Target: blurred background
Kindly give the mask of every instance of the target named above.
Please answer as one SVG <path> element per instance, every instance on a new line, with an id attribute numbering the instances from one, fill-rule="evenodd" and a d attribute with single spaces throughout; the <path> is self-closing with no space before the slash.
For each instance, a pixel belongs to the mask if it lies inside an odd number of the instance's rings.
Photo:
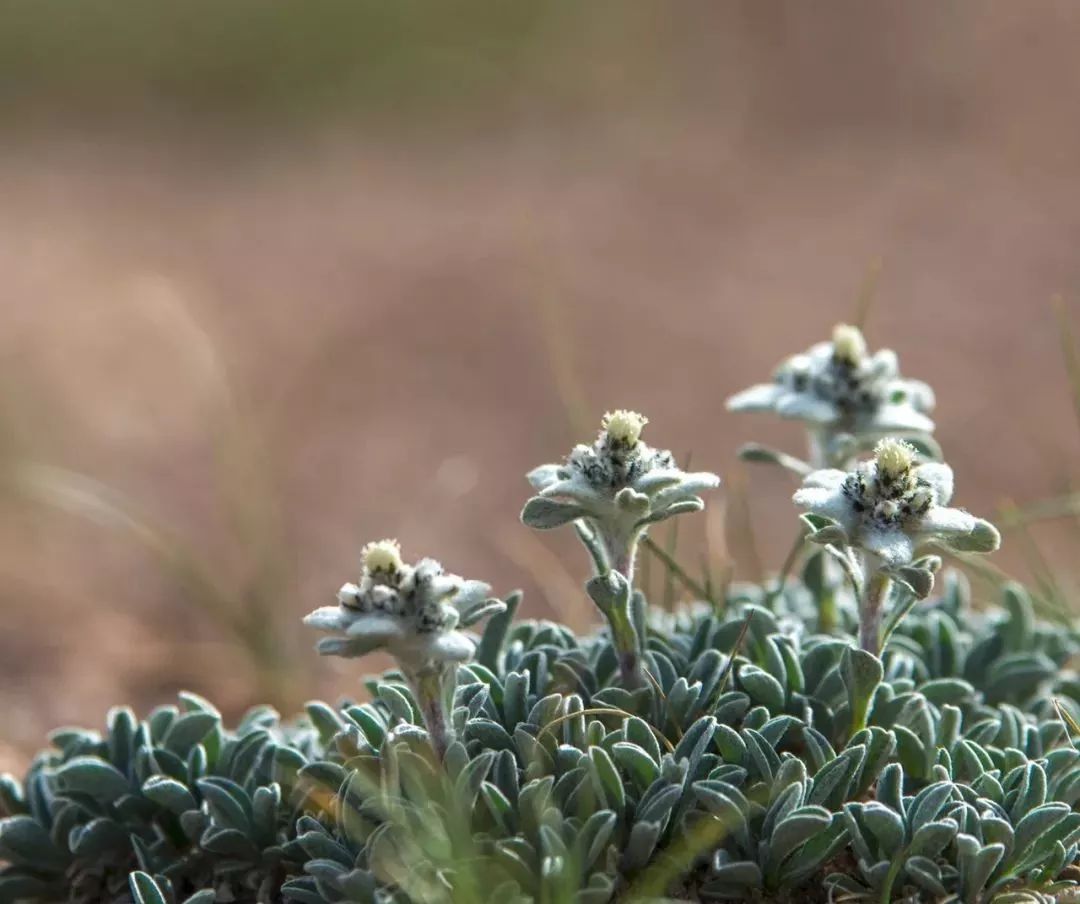
<path id="1" fill-rule="evenodd" d="M 298 619 L 356 576 L 361 544 L 394 535 L 409 556 L 436 555 L 453 571 L 527 593 L 523 613 L 587 625 L 593 616 L 580 588 L 588 566 L 570 534 L 536 535 L 517 523 L 528 469 L 591 437 L 605 408 L 636 407 L 651 416 L 647 438 L 724 475 L 727 489 L 678 538 L 679 560 L 722 576 L 753 577 L 778 566 L 797 528 L 785 475 L 736 462 L 735 449 L 750 438 L 801 451 L 798 425 L 724 413 L 725 396 L 768 375 L 781 357 L 823 338 L 867 297 L 870 345 L 897 348 L 906 373 L 937 387 L 939 438 L 958 473 L 958 502 L 983 515 L 1017 504 L 1040 517 L 1031 527 L 1010 529 L 997 564 L 1068 600 L 1080 546 L 1067 495 L 1080 475 L 1079 432 L 1067 371 L 1063 323 L 1080 324 L 1080 4 L 1062 2 L 717 2 L 327 3 L 4 0 L 0 5 L 0 448 L 0 768 L 17 766 L 57 723 L 99 724 L 113 702 L 149 707 L 185 687 L 213 698 L 229 715 L 262 698 L 289 712 L 310 697 L 359 693 L 360 666 L 319 661 Z"/>

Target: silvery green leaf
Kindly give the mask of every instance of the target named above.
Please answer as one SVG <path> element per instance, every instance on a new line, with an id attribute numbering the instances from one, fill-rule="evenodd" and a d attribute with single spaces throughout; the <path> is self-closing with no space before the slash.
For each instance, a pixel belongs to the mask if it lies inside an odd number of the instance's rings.
<path id="1" fill-rule="evenodd" d="M 403 723 L 416 723 L 419 719 L 412 700 L 403 687 L 391 683 L 383 682 L 377 686 L 377 697 L 389 710 L 393 718 Z"/>
<path id="2" fill-rule="evenodd" d="M 826 553 L 839 564 L 857 592 L 861 594 L 865 579 L 862 566 L 847 554 L 846 550 L 836 545 L 830 544 L 823 546 Z"/>
<path id="3" fill-rule="evenodd" d="M 925 778 L 927 767 L 927 748 L 919 739 L 917 735 L 905 726 L 901 725 L 894 725 L 892 730 L 897 738 L 897 756 L 904 771 L 917 778 Z"/>
<path id="4" fill-rule="evenodd" d="M 748 694 L 753 704 L 763 705 L 772 712 L 780 712 L 784 709 L 786 696 L 782 685 L 770 674 L 754 666 L 746 666 L 738 671 L 738 683 L 741 689 Z"/>
<path id="5" fill-rule="evenodd" d="M 840 813 L 831 814 L 830 824 L 812 837 L 787 858 L 779 872 L 779 884 L 785 887 L 804 881 L 816 872 L 842 848 L 847 837 L 845 822 Z"/>
<path id="6" fill-rule="evenodd" d="M 214 904 L 217 896 L 215 889 L 203 889 L 192 894 L 183 901 L 183 904 Z"/>
<path id="7" fill-rule="evenodd" d="M 975 699 L 977 695 L 975 690 L 969 682 L 956 678 L 941 678 L 920 684 L 918 690 L 928 700 L 937 706 L 951 705 L 965 706 Z"/>
<path id="8" fill-rule="evenodd" d="M 636 526 L 640 527 L 650 524 L 659 522 L 681 514 L 694 513 L 704 510 L 704 501 L 699 497 L 694 496 L 688 499 L 680 500 L 654 512 L 636 522 Z"/>
<path id="9" fill-rule="evenodd" d="M 587 885 L 576 893 L 575 904 L 607 904 L 611 901 L 615 888 L 615 879 L 608 875 L 597 872 L 590 876 Z M 520 898 L 512 904 L 528 904 L 528 899 Z M 504 900 L 502 896 L 491 899 L 494 900 Z"/>
<path id="10" fill-rule="evenodd" d="M 152 776 L 142 785 L 142 793 L 152 801 L 178 815 L 188 810 L 196 809 L 198 805 L 194 797 L 186 786 L 179 782 L 164 776 Z"/>
<path id="11" fill-rule="evenodd" d="M 654 762 L 660 763 L 661 755 L 660 746 L 654 732 L 646 722 L 637 715 L 626 719 L 624 726 L 626 741 L 635 744 L 646 752 Z"/>
<path id="12" fill-rule="evenodd" d="M 616 507 L 621 511 L 634 518 L 641 518 L 649 512 L 650 502 L 648 495 L 636 492 L 632 487 L 625 487 L 616 493 L 614 500 Z"/>
<path id="13" fill-rule="evenodd" d="M 763 886 L 763 877 L 760 867 L 752 861 L 735 861 L 712 866 L 711 874 L 717 881 L 726 885 L 736 886 L 751 889 L 757 889 Z"/>
<path id="14" fill-rule="evenodd" d="M 857 734 L 851 741 L 865 744 L 866 750 L 853 790 L 856 795 L 862 795 L 877 781 L 882 771 L 893 758 L 897 745 L 894 732 L 873 726 Z"/>
<path id="15" fill-rule="evenodd" d="M 234 859 L 242 861 L 251 861 L 258 857 L 258 850 L 245 833 L 237 829 L 229 828 L 219 828 L 212 825 L 203 833 L 199 840 L 200 846 L 205 850 L 225 858 Z"/>
<path id="16" fill-rule="evenodd" d="M 989 553 L 998 549 L 1001 544 L 1001 537 L 999 531 L 989 522 L 983 519 L 976 518 L 974 527 L 969 533 L 963 534 L 958 533 L 938 538 L 938 542 L 955 551 L 981 553 Z"/>
<path id="17" fill-rule="evenodd" d="M 693 784 L 692 791 L 696 798 L 707 811 L 719 819 L 726 832 L 731 832 L 744 846 L 749 842 L 749 837 L 744 809 L 735 795 L 736 789 L 723 783 L 704 780 Z"/>
<path id="18" fill-rule="evenodd" d="M 533 528 L 543 530 L 556 528 L 587 515 L 587 510 L 581 505 L 553 500 L 537 496 L 530 498 L 523 509 L 520 516 L 523 523 Z"/>
<path id="19" fill-rule="evenodd" d="M 305 706 L 305 711 L 314 728 L 318 731 L 321 743 L 328 745 L 335 735 L 344 728 L 345 724 L 335 710 L 325 704 L 318 701 L 309 701 Z"/>
<path id="20" fill-rule="evenodd" d="M 320 630 L 343 630 L 348 627 L 352 620 L 349 612 L 339 605 L 321 607 L 308 614 L 303 620 L 304 624 Z"/>
<path id="21" fill-rule="evenodd" d="M 842 547 L 850 545 L 850 540 L 846 531 L 839 524 L 831 524 L 809 534 L 806 539 L 810 542 L 821 545 L 831 545 Z"/>
<path id="22" fill-rule="evenodd" d="M 179 756 L 186 757 L 193 747 L 203 740 L 220 723 L 220 718 L 217 714 L 201 711 L 192 711 L 178 717 L 169 728 L 164 737 L 162 742 L 165 747 Z"/>
<path id="23" fill-rule="evenodd" d="M 615 611 L 624 611 L 629 604 L 630 587 L 626 579 L 620 572 L 612 570 L 603 575 L 599 575 L 589 580 L 586 585 L 586 591 L 590 597 L 605 614 Z"/>
<path id="24" fill-rule="evenodd" d="M 8 774 L 0 774 L 0 817 L 20 815 L 26 812 L 26 803 L 22 785 L 15 777 Z"/>
<path id="25" fill-rule="evenodd" d="M 658 469 L 646 473 L 634 481 L 634 488 L 637 492 L 652 495 L 660 491 L 680 484 L 687 475 L 677 469 Z"/>
<path id="26" fill-rule="evenodd" d="M 1009 814 L 1015 824 L 1021 820 L 1025 814 L 1046 802 L 1047 790 L 1047 778 L 1044 770 L 1038 763 L 1030 762 L 1023 767 L 1022 779 L 1017 787 L 1016 796 L 1009 810 Z"/>
<path id="27" fill-rule="evenodd" d="M 831 762 L 820 769 L 813 778 L 813 786 L 809 798 L 810 803 L 824 806 L 837 805 L 844 800 L 851 785 L 855 780 L 865 754 L 865 746 L 855 745 L 844 750 Z"/>
<path id="28" fill-rule="evenodd" d="M 780 780 L 779 773 L 773 783 L 774 787 L 781 786 L 771 804 L 767 807 L 761 829 L 762 837 L 770 836 L 775 826 L 803 804 L 805 797 L 806 787 L 799 783 L 782 786 Z"/>
<path id="29" fill-rule="evenodd" d="M 562 470 L 564 466 L 557 464 L 548 464 L 539 466 L 528 473 L 526 478 L 535 490 L 542 490 L 549 485 L 560 479 Z"/>
<path id="30" fill-rule="evenodd" d="M 816 806 L 805 806 L 794 811 L 786 818 L 776 825 L 769 840 L 770 846 L 768 872 L 775 872 L 784 860 L 792 854 L 802 845 L 815 836 L 824 832 L 831 826 L 832 816 L 827 809 Z"/>
<path id="31" fill-rule="evenodd" d="M 647 865 L 651 859 L 662 830 L 660 824 L 640 821 L 633 824 L 629 836 L 623 849 L 622 862 L 622 869 L 627 873 L 633 873 Z"/>
<path id="32" fill-rule="evenodd" d="M 99 861 L 115 851 L 126 851 L 129 846 L 129 834 L 126 828 L 115 820 L 105 817 L 100 817 L 73 829 L 68 838 L 68 847 L 75 856 Z"/>
<path id="33" fill-rule="evenodd" d="M 504 601 L 505 608 L 503 612 L 494 614 L 489 620 L 484 628 L 476 654 L 476 662 L 489 668 L 493 669 L 497 666 L 497 662 L 503 651 L 504 644 L 515 614 L 519 606 L 523 596 L 520 591 L 514 591 L 507 596 Z"/>
<path id="34" fill-rule="evenodd" d="M 1004 855 L 1004 848 L 1000 845 L 983 845 L 973 835 L 959 834 L 956 839 L 957 857 L 960 873 L 960 885 L 964 901 L 968 904 L 977 904 L 979 897 L 992 873 Z"/>
<path id="35" fill-rule="evenodd" d="M 489 782 L 484 782 L 481 787 L 481 792 L 485 805 L 502 832 L 509 835 L 513 835 L 514 813 L 513 805 L 497 786 Z"/>
<path id="36" fill-rule="evenodd" d="M 683 795 L 683 788 L 679 785 L 668 785 L 657 792 L 642 798 L 641 802 L 635 813 L 635 819 L 654 822 L 666 825 L 673 810 Z"/>
<path id="37" fill-rule="evenodd" d="M 617 813 L 622 812 L 626 805 L 625 786 L 609 754 L 601 747 L 590 747 L 588 753 L 590 761 L 590 769 L 595 785 L 609 805 Z"/>
<path id="38" fill-rule="evenodd" d="M 868 828 L 863 824 L 862 813 L 866 804 L 856 801 L 849 801 L 843 805 L 841 815 L 847 827 L 848 840 L 851 845 L 853 854 L 859 862 L 872 863 L 877 860 L 877 855 L 875 841 Z"/>
<path id="39" fill-rule="evenodd" d="M 750 462 L 777 465 L 801 477 L 805 477 L 814 470 L 808 463 L 785 453 L 760 444 L 750 443 L 740 447 L 737 453 L 740 460 Z"/>
<path id="40" fill-rule="evenodd" d="M 753 765 L 759 777 L 771 783 L 780 765 L 780 760 L 772 746 L 755 729 L 745 728 L 742 733 L 746 743 L 748 757 L 745 765 Z"/>
<path id="41" fill-rule="evenodd" d="M 882 851 L 893 856 L 897 855 L 904 843 L 905 837 L 905 829 L 903 820 L 900 814 L 883 804 L 876 802 L 869 802 L 863 806 L 860 816 L 866 827 L 880 845 Z"/>
<path id="42" fill-rule="evenodd" d="M 246 836 L 252 831 L 250 801 L 242 788 L 227 779 L 219 777 L 210 777 L 199 781 L 197 785 L 216 827 L 227 829 L 236 829 Z"/>
<path id="43" fill-rule="evenodd" d="M 1070 815 L 1071 809 L 1066 803 L 1050 802 L 1036 808 L 1025 814 L 1015 826 L 1014 849 L 1018 857 L 1028 853 L 1029 848 L 1039 842 L 1049 840 L 1053 844 L 1052 830 Z"/>
<path id="44" fill-rule="evenodd" d="M 802 732 L 809 756 L 811 764 L 816 772 L 835 758 L 836 754 L 832 746 L 820 732 L 810 727 L 804 727 Z"/>
<path id="45" fill-rule="evenodd" d="M 873 697 L 883 678 L 883 666 L 881 660 L 875 656 L 860 649 L 849 647 L 844 650 L 840 663 L 840 672 L 846 691 L 854 732 L 865 726 Z"/>
<path id="46" fill-rule="evenodd" d="M 917 832 L 922 826 L 938 819 L 941 812 L 952 797 L 954 788 L 953 784 L 948 781 L 940 781 L 925 788 L 917 794 L 909 807 L 909 824 L 913 832 Z"/>
<path id="47" fill-rule="evenodd" d="M 490 599 L 474 605 L 470 608 L 462 611 L 459 624 L 462 628 L 469 627 L 487 617 L 504 612 L 506 608 L 504 601 L 496 599 Z"/>
<path id="48" fill-rule="evenodd" d="M 944 898 L 947 894 L 947 890 L 942 882 L 942 877 L 940 868 L 933 860 L 926 857 L 916 856 L 910 856 L 904 864 L 904 871 L 919 887 L 929 892 L 937 898 Z"/>
<path id="49" fill-rule="evenodd" d="M 501 724 L 488 719 L 477 718 L 469 721 L 466 726 L 466 737 L 470 740 L 478 740 L 487 750 L 511 750 L 515 748 L 514 739 Z"/>
<path id="50" fill-rule="evenodd" d="M 959 828 L 955 820 L 947 818 L 923 823 L 914 832 L 910 843 L 909 852 L 910 856 L 920 856 L 932 859 L 937 857 L 952 841 L 958 833 Z"/>
<path id="51" fill-rule="evenodd" d="M 299 902 L 299 904 L 326 904 L 326 900 L 318 889 L 314 878 L 310 876 L 303 876 L 289 880 L 282 884 L 281 890 L 286 900 Z"/>
<path id="52" fill-rule="evenodd" d="M 60 791 L 86 794 L 99 801 L 110 801 L 130 792 L 131 787 L 126 777 L 111 765 L 97 758 L 88 756 L 72 759 L 55 774 Z"/>
<path id="53" fill-rule="evenodd" d="M 838 526 L 838 524 L 834 519 L 813 513 L 803 513 L 799 515 L 799 520 L 805 524 L 808 530 L 811 535 L 827 528 Z"/>
<path id="54" fill-rule="evenodd" d="M 901 567 L 896 573 L 896 578 L 904 583 L 918 599 L 924 599 L 932 592 L 934 585 L 934 574 L 930 569 L 910 567 Z"/>
<path id="55" fill-rule="evenodd" d="M 612 754 L 616 762 L 624 771 L 630 775 L 638 789 L 643 790 L 653 783 L 659 777 L 659 768 L 656 762 L 646 750 L 636 744 L 627 742 L 616 742 L 612 748 Z"/>
<path id="56" fill-rule="evenodd" d="M 256 843 L 265 848 L 273 845 L 276 835 L 278 809 L 281 803 L 281 793 L 280 788 L 275 782 L 269 785 L 257 787 L 252 797 L 252 811 L 253 833 Z"/>
<path id="57" fill-rule="evenodd" d="M 152 877 L 147 873 L 140 871 L 133 871 L 129 877 L 129 885 L 134 904 L 168 904 L 167 898 Z"/>
<path id="58" fill-rule="evenodd" d="M 33 817 L 26 815 L 22 815 L 0 820 L 0 857 L 15 864 L 61 870 L 67 866 L 69 859 L 67 852 L 60 849 L 54 844 L 46 830 Z"/>
<path id="59" fill-rule="evenodd" d="M 590 554 L 596 574 L 603 574 L 610 570 L 610 563 L 608 554 L 595 528 L 585 521 L 581 520 L 573 521 L 573 526 L 580 540 Z"/>

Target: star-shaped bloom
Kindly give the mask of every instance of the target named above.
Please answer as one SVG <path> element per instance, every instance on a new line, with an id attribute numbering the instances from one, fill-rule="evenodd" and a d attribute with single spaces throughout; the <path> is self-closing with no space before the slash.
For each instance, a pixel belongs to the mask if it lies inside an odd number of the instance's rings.
<path id="1" fill-rule="evenodd" d="M 858 328 L 840 323 L 835 327 L 832 341 L 817 343 L 805 352 L 786 359 L 775 371 L 773 382 L 754 386 L 731 397 L 726 404 L 730 411 L 772 412 L 838 433 L 872 437 L 895 433 L 931 433 L 935 425 L 928 415 L 935 405 L 933 390 L 925 383 L 900 376 L 896 353 L 886 348 L 869 355 L 864 337 Z"/>
<path id="2" fill-rule="evenodd" d="M 318 653 L 354 658 L 381 648 L 391 653 L 406 671 L 417 672 L 440 664 L 466 661 L 474 655 L 474 642 L 457 628 L 469 626 L 484 617 L 505 610 L 505 603 L 489 597 L 490 586 L 482 582 L 464 579 L 448 573 L 433 559 L 422 559 L 414 565 L 404 564 L 397 541 L 385 540 L 367 545 L 362 553 L 363 569 L 359 584 L 346 583 L 338 593 L 338 605 L 319 608 L 305 617 L 304 624 L 332 634 L 317 643 Z"/>
<path id="3" fill-rule="evenodd" d="M 799 507 L 830 522 L 820 528 L 821 542 L 861 549 L 877 557 L 883 568 L 890 571 L 910 566 L 919 548 L 929 543 L 939 543 L 957 551 L 991 552 L 1000 546 L 1000 535 L 993 525 L 960 509 L 948 507 L 953 491 L 953 471 L 944 463 L 916 463 L 916 449 L 901 440 L 887 438 L 877 443 L 874 459 L 859 464 L 850 472 L 828 469 L 810 473 L 792 499 Z"/>
<path id="4" fill-rule="evenodd" d="M 591 445 L 577 445 L 564 463 L 539 466 L 526 476 L 538 493 L 525 506 L 521 517 L 525 524 L 540 529 L 549 529 L 583 518 L 604 537 L 625 542 L 635 537 L 649 525 L 681 513 L 701 510 L 705 504 L 698 494 L 719 486 L 719 477 L 709 472 L 687 473 L 678 467 L 671 452 L 651 448 L 639 438 L 648 419 L 635 412 L 620 410 L 605 415 L 598 439 Z"/>

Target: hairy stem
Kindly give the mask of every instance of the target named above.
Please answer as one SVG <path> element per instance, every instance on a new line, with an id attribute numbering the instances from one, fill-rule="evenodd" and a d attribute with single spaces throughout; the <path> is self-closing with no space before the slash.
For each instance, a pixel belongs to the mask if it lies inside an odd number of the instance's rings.
<path id="1" fill-rule="evenodd" d="M 837 629 L 839 621 L 837 602 L 837 593 L 844 583 L 844 576 L 838 563 L 826 554 L 822 561 L 822 582 L 825 588 L 819 601 L 817 630 L 822 633 L 831 634 Z M 834 463 L 830 461 L 828 450 L 830 439 L 828 431 L 823 427 L 808 428 L 808 462 L 814 470 L 838 467 L 846 470 L 851 463 Z"/>
<path id="2" fill-rule="evenodd" d="M 891 589 L 892 579 L 880 569 L 873 573 L 868 582 L 860 604 L 859 621 L 859 631 L 860 647 L 865 651 L 880 657 L 881 626 L 885 603 Z"/>
<path id="3" fill-rule="evenodd" d="M 625 610 L 610 613 L 609 618 L 613 641 L 617 654 L 622 685 L 629 691 L 648 686 L 642 666 L 642 640 L 634 624 L 629 603 Z M 638 538 L 635 536 L 616 548 L 610 550 L 610 558 L 613 570 L 620 572 L 626 579 L 632 594 L 634 569 Z"/>
<path id="4" fill-rule="evenodd" d="M 440 762 L 444 760 L 447 749 L 454 738 L 454 734 L 447 710 L 447 696 L 453 693 L 453 687 L 456 681 L 456 668 L 426 668 L 409 677 L 413 692 L 418 704 L 434 750 Z"/>

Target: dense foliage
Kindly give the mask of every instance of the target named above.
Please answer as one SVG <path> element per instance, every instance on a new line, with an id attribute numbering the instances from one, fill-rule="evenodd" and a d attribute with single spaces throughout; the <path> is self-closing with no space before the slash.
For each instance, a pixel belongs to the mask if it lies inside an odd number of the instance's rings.
<path id="1" fill-rule="evenodd" d="M 933 395 L 926 385 L 900 376 L 895 354 L 869 353 L 859 330 L 841 325 L 832 339 L 784 362 L 773 380 L 733 397 L 733 408 L 772 411 L 808 424 L 810 461 L 755 446 L 745 454 L 797 473 L 805 534 L 781 575 L 764 585 L 738 585 L 675 612 L 651 610 L 633 578 L 639 546 L 654 523 L 700 510 L 717 476 L 683 471 L 670 453 L 643 443 L 644 417 L 628 410 L 609 413 L 597 440 L 528 475 L 535 491 L 521 518 L 537 530 L 573 525 L 595 570 L 585 589 L 607 627 L 581 639 L 557 623 L 513 620 L 521 598 L 489 599 L 487 585 L 448 574 L 432 559 L 406 564 L 395 541 L 365 547 L 361 578 L 304 621 L 324 633 L 319 652 L 351 658 L 385 648 L 399 668 L 368 682 L 369 703 L 311 704 L 296 722 L 257 707 L 230 731 L 210 703 L 190 694 L 140 720 L 126 707 L 110 712 L 106 732 L 56 731 L 23 780 L 0 778 L 0 902 L 357 902 L 582 902 L 688 900 L 780 902 L 834 901 L 1034 904 L 1080 894 L 1080 677 L 1071 670 L 1080 650 L 1080 632 L 1064 620 L 1042 621 L 1022 587 L 1006 583 L 1000 607 L 974 606 L 965 577 L 943 569 L 938 552 L 991 552 L 1001 540 L 992 524 L 951 506 L 953 475 L 930 436 Z"/>
<path id="2" fill-rule="evenodd" d="M 439 767 L 408 689 L 393 672 L 371 683 L 372 702 L 335 708 L 312 702 L 305 718 L 287 725 L 263 707 L 251 711 L 235 730 L 226 730 L 210 704 L 190 694 L 138 721 L 127 708 L 111 712 L 106 733 L 63 729 L 34 763 L 23 785 L 5 778 L 0 854 L 11 862 L 0 877 L 0 900 L 128 900 L 128 875 L 137 901 L 343 901 L 607 900 L 625 894 L 729 899 L 823 900 L 829 887 L 864 901 L 935 901 L 950 893 L 967 902 L 1049 900 L 1069 879 L 1080 836 L 1080 758 L 1054 705 L 1080 706 L 1080 680 L 1064 668 L 1080 649 L 1077 633 L 1039 622 L 1024 591 L 1009 586 L 1001 614 L 975 616 L 964 580 L 949 574 L 943 592 L 900 623 L 881 663 L 837 637 L 814 633 L 822 553 L 807 564 L 804 579 L 779 588 L 734 587 L 719 612 L 706 605 L 649 619 L 645 659 L 658 685 L 631 692 L 612 685 L 619 663 L 606 635 L 579 639 L 555 623 L 509 620 L 518 599 L 486 626 L 475 662 L 461 667 L 452 717 L 459 734 Z M 854 600 L 843 599 L 842 620 L 854 619 Z"/>

